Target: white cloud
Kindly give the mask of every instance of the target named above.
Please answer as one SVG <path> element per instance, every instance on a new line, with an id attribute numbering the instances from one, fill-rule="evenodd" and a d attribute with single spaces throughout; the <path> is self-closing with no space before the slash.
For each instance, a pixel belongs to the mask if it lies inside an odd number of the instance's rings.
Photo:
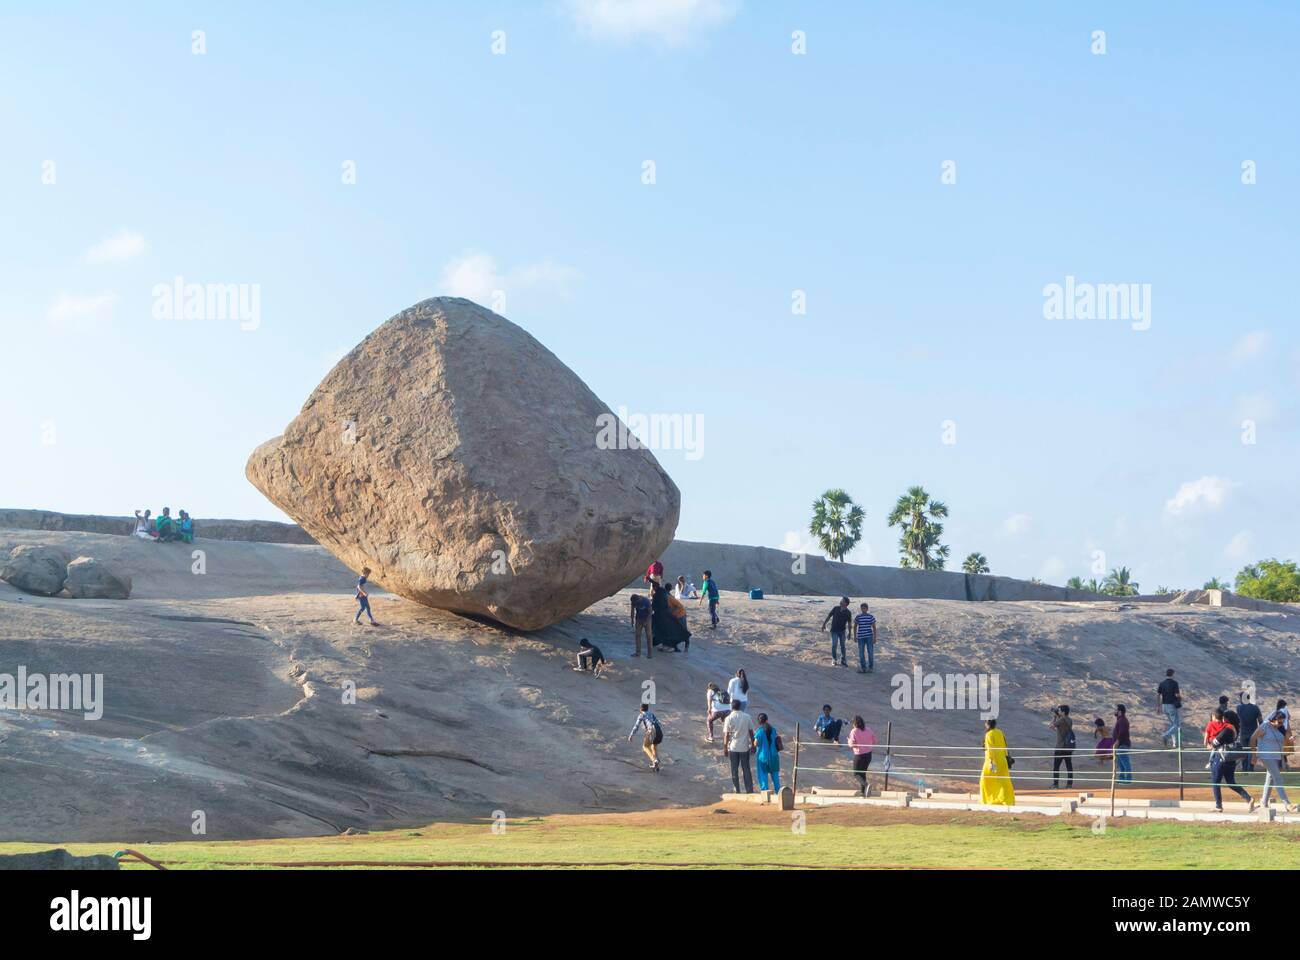
<path id="1" fill-rule="evenodd" d="M 1007 518 L 1003 523 L 1002 527 L 1003 533 L 1009 536 L 1018 536 L 1028 532 L 1032 523 L 1032 519 L 1029 515 L 1022 513 L 1018 513 Z"/>
<path id="2" fill-rule="evenodd" d="M 444 264 L 440 282 L 440 294 L 463 297 L 489 307 L 502 295 L 508 295 L 512 290 L 527 289 L 546 289 L 567 297 L 580 274 L 576 269 L 546 260 L 505 271 L 489 253 L 470 251 Z"/>
<path id="3" fill-rule="evenodd" d="M 90 264 L 98 264 L 127 261 L 139 255 L 147 246 L 141 234 L 122 229 L 116 234 L 92 246 L 83 256 L 83 262 Z"/>
<path id="4" fill-rule="evenodd" d="M 1066 569 L 1064 561 L 1055 555 L 1046 560 L 1038 576 L 1043 581 L 1049 583 L 1059 583 L 1064 576 Z"/>
<path id="5" fill-rule="evenodd" d="M 1231 352 L 1231 359 L 1236 362 L 1244 362 L 1255 358 L 1261 355 L 1271 339 L 1269 332 L 1264 330 L 1250 331 L 1240 338 L 1234 345 Z"/>
<path id="6" fill-rule="evenodd" d="M 1224 503 L 1230 491 L 1240 484 L 1217 476 L 1205 476 L 1193 481 L 1185 482 L 1179 487 L 1174 496 L 1165 502 L 1165 513 L 1170 516 L 1180 516 L 1194 509 L 1202 507 L 1216 509 Z"/>
<path id="7" fill-rule="evenodd" d="M 61 294 L 47 310 L 47 319 L 57 323 L 80 321 L 94 321 L 106 315 L 117 299 L 115 293 L 107 292 L 99 294 L 86 296 L 76 296 L 65 293 Z"/>
<path id="8" fill-rule="evenodd" d="M 809 534 L 792 531 L 787 531 L 779 549 L 787 553 L 794 555 L 814 554 L 821 555 L 822 551 L 819 545 Z"/>
<path id="9" fill-rule="evenodd" d="M 679 46 L 731 20 L 739 10 L 741 0 L 567 0 L 565 5 L 570 18 L 581 31 L 596 39 L 624 42 L 640 38 L 647 38 L 669 46 Z"/>
<path id="10" fill-rule="evenodd" d="M 1249 561 L 1253 552 L 1253 539 L 1249 530 L 1242 530 L 1233 536 L 1226 547 L 1224 553 L 1225 557 L 1231 561 L 1244 563 Z"/>
<path id="11" fill-rule="evenodd" d="M 1276 413 L 1277 408 L 1272 398 L 1261 393 L 1239 397 L 1237 402 L 1238 406 L 1238 415 L 1240 419 L 1261 423 L 1272 419 Z"/>

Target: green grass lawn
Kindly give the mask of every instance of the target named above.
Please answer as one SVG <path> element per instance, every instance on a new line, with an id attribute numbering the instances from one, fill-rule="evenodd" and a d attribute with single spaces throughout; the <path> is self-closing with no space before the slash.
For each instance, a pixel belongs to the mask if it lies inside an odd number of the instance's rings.
<path id="1" fill-rule="evenodd" d="M 817 822 L 816 810 L 810 812 L 805 834 L 793 833 L 788 816 L 773 813 L 770 824 L 713 822 L 724 818 L 700 818 L 680 826 L 592 823 L 573 818 L 508 821 L 503 833 L 494 834 L 486 823 L 443 823 L 416 830 L 356 836 L 257 841 L 156 843 L 137 848 L 174 869 L 268 867 L 277 862 L 385 861 L 406 863 L 428 861 L 484 867 L 594 865 L 630 862 L 631 866 L 678 865 L 689 868 L 750 865 L 1058 868 L 1089 869 L 1158 868 L 1162 869 L 1293 868 L 1300 864 L 1300 828 L 1263 825 L 1146 823 L 1114 824 L 1099 835 L 1084 821 L 1065 822 L 1030 816 L 994 822 L 861 825 Z M 111 853 L 128 844 L 66 844 L 74 854 Z M 50 848 L 50 844 L 0 844 L 0 854 Z"/>

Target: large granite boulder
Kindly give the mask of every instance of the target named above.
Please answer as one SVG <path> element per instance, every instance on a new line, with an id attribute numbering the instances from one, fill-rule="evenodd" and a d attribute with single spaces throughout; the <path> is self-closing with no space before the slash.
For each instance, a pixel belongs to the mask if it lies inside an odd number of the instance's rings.
<path id="1" fill-rule="evenodd" d="M 116 567 L 86 556 L 80 556 L 67 565 L 67 576 L 64 587 L 69 597 L 80 599 L 129 599 L 132 587 L 132 578 Z"/>
<path id="2" fill-rule="evenodd" d="M 0 571 L 0 578 L 21 590 L 35 594 L 54 596 L 62 590 L 67 576 L 68 554 L 59 548 L 45 545 L 24 544 L 14 547 Z"/>
<path id="3" fill-rule="evenodd" d="M 622 588 L 671 542 L 679 515 L 680 493 L 651 453 L 634 442 L 609 443 L 614 415 L 572 371 L 522 328 L 466 299 L 435 298 L 410 307 L 375 330 L 329 373 L 282 435 L 256 448 L 247 465 L 248 480 L 353 570 L 369 565 L 376 584 L 428 606 L 487 616 L 517 629 L 537 629 L 559 621 Z"/>

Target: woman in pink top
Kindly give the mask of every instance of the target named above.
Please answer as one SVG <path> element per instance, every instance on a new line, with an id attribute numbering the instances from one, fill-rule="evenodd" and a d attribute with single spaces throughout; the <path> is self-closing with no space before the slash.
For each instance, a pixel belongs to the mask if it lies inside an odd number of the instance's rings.
<path id="1" fill-rule="evenodd" d="M 865 797 L 867 793 L 867 773 L 872 757 L 872 748 L 877 742 L 873 731 L 867 727 L 861 715 L 855 715 L 852 720 L 852 728 L 848 736 L 848 743 L 854 755 L 853 760 L 854 775 L 860 782 L 859 795 Z"/>

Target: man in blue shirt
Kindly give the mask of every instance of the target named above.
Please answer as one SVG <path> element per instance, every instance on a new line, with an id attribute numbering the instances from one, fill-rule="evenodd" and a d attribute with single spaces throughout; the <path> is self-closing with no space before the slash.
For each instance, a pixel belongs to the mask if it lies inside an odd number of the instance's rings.
<path id="1" fill-rule="evenodd" d="M 870 606 L 865 602 L 860 605 L 861 612 L 854 618 L 860 665 L 858 672 L 863 674 L 872 672 L 874 668 L 874 641 L 876 625 L 876 618 L 868 612 Z"/>

